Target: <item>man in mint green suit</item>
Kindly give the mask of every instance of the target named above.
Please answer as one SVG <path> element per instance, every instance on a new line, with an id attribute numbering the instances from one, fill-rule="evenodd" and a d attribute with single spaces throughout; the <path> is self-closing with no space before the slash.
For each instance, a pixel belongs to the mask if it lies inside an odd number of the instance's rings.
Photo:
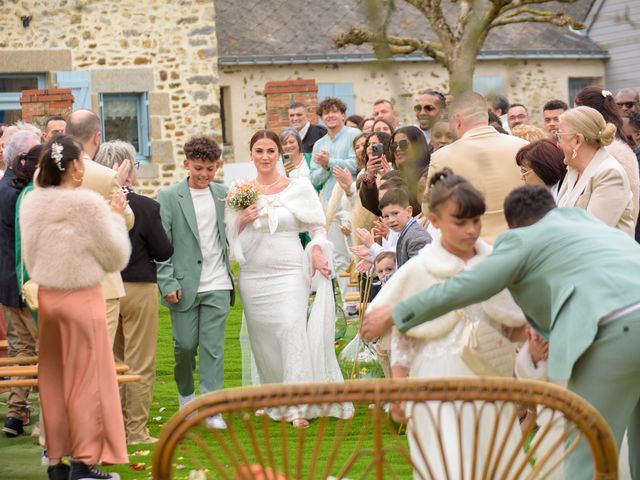
<path id="1" fill-rule="evenodd" d="M 163 298 L 161 302 L 171 310 L 175 362 L 174 377 L 178 388 L 180 408 L 195 398 L 194 374 L 196 352 L 200 359 L 200 393 L 205 394 L 223 388 L 224 368 L 223 357 L 226 319 L 234 299 L 234 290 L 228 258 L 224 219 L 226 187 L 211 182 L 219 166 L 220 149 L 210 137 L 195 137 L 185 144 L 185 167 L 189 172 L 188 178 L 158 193 L 158 198 L 163 225 L 173 245 L 174 253 L 170 260 L 157 264 L 158 287 Z M 226 428 L 221 418 L 211 417 L 212 428 Z"/>
<path id="2" fill-rule="evenodd" d="M 507 288 L 527 316 L 530 324 L 549 341 L 549 376 L 554 380 L 568 380 L 568 388 L 584 398 L 600 411 L 610 425 L 619 447 L 625 430 L 628 429 L 630 467 L 634 479 L 640 476 L 640 246 L 621 231 L 610 228 L 581 209 L 556 208 L 551 194 L 543 186 L 525 186 L 514 190 L 505 201 L 505 216 L 511 229 L 498 237 L 492 254 L 472 268 L 447 281 L 428 288 L 391 307 L 381 307 L 367 315 L 362 330 L 363 339 L 375 338 L 394 325 L 402 332 L 446 313 L 484 300 Z M 592 479 L 593 472 L 588 445 L 583 441 L 565 466 L 565 479 Z"/>

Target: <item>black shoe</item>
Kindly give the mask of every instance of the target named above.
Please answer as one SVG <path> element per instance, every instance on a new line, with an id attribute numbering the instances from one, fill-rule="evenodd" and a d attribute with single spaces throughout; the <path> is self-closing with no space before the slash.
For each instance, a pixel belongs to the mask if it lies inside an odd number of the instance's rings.
<path id="1" fill-rule="evenodd" d="M 96 465 L 87 465 L 81 462 L 72 461 L 71 466 L 71 472 L 68 480 L 109 480 L 107 479 L 116 480 L 120 480 L 119 474 L 115 473 L 108 473 L 103 471 Z"/>
<path id="2" fill-rule="evenodd" d="M 68 465 L 62 463 L 56 464 L 58 465 L 48 467 L 47 471 L 49 480 L 69 480 L 70 468 Z"/>
<path id="3" fill-rule="evenodd" d="M 16 437 L 20 435 L 24 434 L 23 422 L 16 418 L 12 417 L 8 417 L 6 421 L 2 430 L 8 438 L 12 438 Z"/>

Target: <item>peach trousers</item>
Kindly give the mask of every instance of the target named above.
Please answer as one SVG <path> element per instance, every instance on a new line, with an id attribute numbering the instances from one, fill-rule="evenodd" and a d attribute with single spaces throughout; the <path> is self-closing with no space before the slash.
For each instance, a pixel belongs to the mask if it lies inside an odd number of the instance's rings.
<path id="1" fill-rule="evenodd" d="M 96 464 L 100 463 L 119 464 L 128 462 L 124 427 L 112 349 L 107 330 L 105 300 L 100 284 L 84 289 L 65 291 L 40 287 L 39 292 L 40 359 L 38 380 L 49 456 L 54 461 L 66 455 L 86 464 Z"/>

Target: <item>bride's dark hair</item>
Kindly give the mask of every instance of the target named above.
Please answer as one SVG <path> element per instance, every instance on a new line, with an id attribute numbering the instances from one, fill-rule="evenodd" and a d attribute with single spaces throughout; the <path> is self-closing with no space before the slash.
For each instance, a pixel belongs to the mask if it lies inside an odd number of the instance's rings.
<path id="1" fill-rule="evenodd" d="M 265 130 L 260 130 L 255 133 L 252 137 L 250 141 L 250 151 L 256 142 L 261 139 L 266 138 L 272 140 L 276 145 L 280 154 L 283 152 L 281 143 L 278 135 L 274 131 L 263 129 Z"/>
<path id="2" fill-rule="evenodd" d="M 455 216 L 460 219 L 474 218 L 483 215 L 486 210 L 486 206 L 484 198 L 481 192 L 474 187 L 468 180 L 461 176 L 454 174 L 452 170 L 448 168 L 444 169 L 434 174 L 430 179 L 427 194 L 427 200 L 430 212 L 436 213 L 447 201 L 452 200 L 457 204 L 457 211 Z"/>

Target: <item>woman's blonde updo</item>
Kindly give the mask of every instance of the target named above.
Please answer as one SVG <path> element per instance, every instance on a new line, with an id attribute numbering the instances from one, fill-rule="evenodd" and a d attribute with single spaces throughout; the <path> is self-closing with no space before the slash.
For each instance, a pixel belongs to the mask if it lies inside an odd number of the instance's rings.
<path id="1" fill-rule="evenodd" d="M 604 147 L 612 143 L 616 134 L 616 127 L 611 123 L 606 123 L 601 113 L 594 109 L 586 106 L 579 106 L 563 113 L 560 117 L 560 123 L 567 128 L 567 133 L 581 134 L 584 138 L 586 143 L 602 147 Z"/>

